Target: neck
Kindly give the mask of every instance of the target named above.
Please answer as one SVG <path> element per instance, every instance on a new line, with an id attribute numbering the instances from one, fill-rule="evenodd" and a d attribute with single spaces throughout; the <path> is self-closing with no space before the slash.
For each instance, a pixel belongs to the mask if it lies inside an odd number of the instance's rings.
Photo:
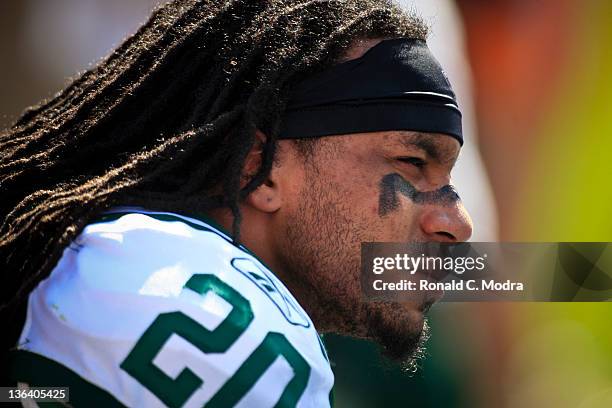
<path id="1" fill-rule="evenodd" d="M 285 285 L 291 286 L 278 258 L 273 237 L 273 227 L 269 219 L 270 215 L 256 213 L 251 209 L 245 208 L 241 208 L 242 216 L 240 230 L 240 243 L 259 258 Z M 208 211 L 207 216 L 221 226 L 229 235 L 233 236 L 232 225 L 233 217 L 228 209 L 216 209 Z"/>

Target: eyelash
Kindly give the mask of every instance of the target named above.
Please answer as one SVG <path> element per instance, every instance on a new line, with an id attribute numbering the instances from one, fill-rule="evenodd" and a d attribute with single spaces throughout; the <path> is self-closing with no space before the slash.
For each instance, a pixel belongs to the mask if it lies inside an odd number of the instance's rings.
<path id="1" fill-rule="evenodd" d="M 420 169 L 424 167 L 427 164 L 424 160 L 417 157 L 401 157 L 396 160 L 398 160 L 402 162 L 410 164 Z"/>

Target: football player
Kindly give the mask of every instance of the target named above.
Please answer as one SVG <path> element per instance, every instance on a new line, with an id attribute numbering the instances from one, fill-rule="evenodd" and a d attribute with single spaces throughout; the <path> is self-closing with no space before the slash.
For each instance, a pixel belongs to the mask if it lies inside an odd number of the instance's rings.
<path id="1" fill-rule="evenodd" d="M 471 221 L 450 184 L 450 172 L 462 146 L 461 115 L 447 77 L 426 46 L 426 29 L 419 19 L 384 0 L 316 1 L 209 1 L 177 0 L 157 9 L 148 22 L 99 66 L 83 74 L 55 98 L 29 110 L 0 139 L 2 323 L 11 329 L 3 338 L 7 379 L 25 389 L 34 386 L 70 386 L 70 405 L 253 407 L 329 407 L 334 377 L 319 332 L 334 332 L 377 341 L 390 357 L 410 362 L 417 356 L 426 333 L 425 313 L 432 301 L 397 303 L 364 301 L 359 284 L 360 243 L 370 241 L 463 241 L 471 235 Z"/>

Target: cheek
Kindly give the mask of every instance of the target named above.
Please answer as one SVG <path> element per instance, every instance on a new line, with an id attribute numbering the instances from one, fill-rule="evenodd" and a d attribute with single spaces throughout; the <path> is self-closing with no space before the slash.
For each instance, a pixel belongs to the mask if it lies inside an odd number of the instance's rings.
<path id="1" fill-rule="evenodd" d="M 385 241 L 394 242 L 404 242 L 417 240 L 420 235 L 414 206 L 410 205 L 402 205 L 397 211 L 385 217 L 381 222 L 384 222 L 386 226 L 385 229 Z"/>
<path id="2" fill-rule="evenodd" d="M 329 192 L 329 197 L 333 202 L 333 207 L 341 209 L 345 216 L 338 220 L 333 220 L 337 223 L 346 223 L 350 225 L 347 235 L 351 236 L 351 240 L 361 242 L 372 241 L 385 242 L 414 240 L 418 238 L 418 224 L 417 219 L 419 208 L 407 198 L 398 193 L 398 208 L 382 216 L 380 212 L 381 184 L 384 174 L 377 174 L 375 170 L 382 168 L 378 162 L 368 166 L 367 157 L 362 157 L 352 163 L 333 170 L 328 167 L 326 173 L 321 175 L 322 188 Z"/>
<path id="3" fill-rule="evenodd" d="M 368 226 L 370 232 L 368 240 L 382 242 L 400 242 L 414 240 L 418 239 L 419 233 L 418 220 L 420 208 L 405 197 L 401 196 L 397 196 L 399 205 L 395 210 L 388 212 L 383 216 L 380 211 L 381 191 L 380 182 L 368 186 L 367 200 L 365 200 L 362 215 L 364 224 Z"/>
<path id="4" fill-rule="evenodd" d="M 374 241 L 391 241 L 399 237 L 405 237 L 405 232 L 403 234 L 399 231 L 405 231 L 406 225 L 405 220 L 406 211 L 402 206 L 394 213 L 381 217 L 379 209 L 380 193 L 379 183 L 372 179 L 364 177 L 359 183 L 351 183 L 350 186 L 345 184 L 343 189 L 335 187 L 335 200 L 341 203 L 347 215 L 346 220 L 350 220 L 350 229 L 349 233 L 358 246 L 361 242 Z"/>

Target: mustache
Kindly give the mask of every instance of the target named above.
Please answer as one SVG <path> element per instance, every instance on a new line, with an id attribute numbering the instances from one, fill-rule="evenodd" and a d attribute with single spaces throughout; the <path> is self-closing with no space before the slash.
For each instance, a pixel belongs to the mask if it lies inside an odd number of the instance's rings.
<path id="1" fill-rule="evenodd" d="M 412 184 L 397 173 L 391 173 L 386 175 L 381 179 L 380 184 L 379 215 L 383 216 L 395 210 L 399 207 L 399 202 L 398 193 L 408 198 L 414 203 L 419 205 L 432 204 L 436 204 L 446 206 L 454 203 L 460 201 L 460 197 L 458 193 L 452 185 L 446 185 L 436 190 L 422 192 L 415 188 Z"/>

